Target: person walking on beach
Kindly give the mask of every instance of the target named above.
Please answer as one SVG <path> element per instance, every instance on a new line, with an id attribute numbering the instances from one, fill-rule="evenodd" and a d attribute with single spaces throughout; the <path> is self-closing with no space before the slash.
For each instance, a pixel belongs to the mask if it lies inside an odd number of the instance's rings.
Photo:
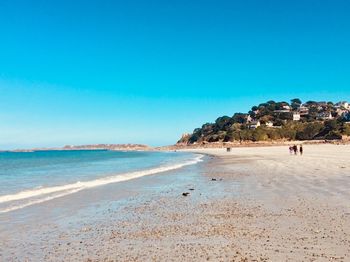
<path id="1" fill-rule="evenodd" d="M 293 148 L 290 144 L 289 148 L 289 152 L 291 156 L 293 153 Z"/>
<path id="2" fill-rule="evenodd" d="M 299 149 L 300 155 L 303 155 L 303 146 L 301 144 Z"/>
<path id="3" fill-rule="evenodd" d="M 298 151 L 297 145 L 294 145 L 293 148 L 294 154 L 297 155 L 297 151 Z"/>

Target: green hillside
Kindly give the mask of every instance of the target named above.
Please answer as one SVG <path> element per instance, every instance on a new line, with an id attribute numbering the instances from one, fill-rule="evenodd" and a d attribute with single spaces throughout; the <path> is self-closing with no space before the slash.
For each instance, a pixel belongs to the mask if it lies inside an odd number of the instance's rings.
<path id="1" fill-rule="evenodd" d="M 248 113 L 235 113 L 232 117 L 226 116 L 222 116 L 216 119 L 214 123 L 204 123 L 201 128 L 196 128 L 192 134 L 186 134 L 177 142 L 188 144 L 218 142 L 251 141 L 288 140 L 304 140 L 325 139 L 329 140 L 340 139 L 344 136 L 350 136 L 350 105 L 346 102 L 337 102 L 339 103 L 309 101 L 304 103 L 299 99 L 292 99 L 289 103 L 284 101 L 280 102 L 270 101 L 252 107 Z"/>

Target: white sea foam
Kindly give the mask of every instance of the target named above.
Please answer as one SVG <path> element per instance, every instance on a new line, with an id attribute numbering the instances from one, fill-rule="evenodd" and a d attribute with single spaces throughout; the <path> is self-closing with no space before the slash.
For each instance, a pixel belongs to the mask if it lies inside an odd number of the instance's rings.
<path id="1" fill-rule="evenodd" d="M 14 201 L 22 201 L 28 200 L 27 202 L 16 205 L 10 206 L 0 209 L 0 213 L 4 213 L 47 201 L 70 194 L 86 189 L 95 187 L 129 180 L 141 177 L 164 172 L 173 170 L 181 168 L 185 166 L 192 165 L 202 161 L 202 155 L 198 155 L 193 159 L 185 162 L 154 168 L 146 170 L 125 173 L 89 181 L 78 182 L 70 184 L 58 186 L 47 187 L 43 187 L 30 190 L 22 191 L 15 194 L 11 194 L 0 196 L 0 204 L 3 204 Z M 37 199 L 30 200 L 35 197 Z"/>
<path id="2" fill-rule="evenodd" d="M 0 209 L 0 213 L 4 213 L 12 211 L 19 209 L 36 204 L 37 204 L 51 200 L 71 194 L 75 193 L 83 189 L 79 188 L 77 189 L 66 191 L 63 193 L 56 194 L 51 196 L 46 196 L 48 197 L 41 198 L 34 200 L 30 200 L 22 204 L 15 205 L 6 207 L 7 208 Z"/>

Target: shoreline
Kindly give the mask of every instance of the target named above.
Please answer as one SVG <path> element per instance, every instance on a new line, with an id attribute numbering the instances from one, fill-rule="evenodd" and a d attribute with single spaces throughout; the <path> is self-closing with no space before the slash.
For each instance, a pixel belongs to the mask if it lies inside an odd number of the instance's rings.
<path id="1" fill-rule="evenodd" d="M 14 261 L 42 259 L 50 261 L 75 260 L 86 261 L 116 260 L 121 261 L 174 261 L 180 258 L 185 261 L 225 261 L 229 260 L 248 261 L 258 260 L 263 261 L 330 261 L 348 261 L 350 252 L 350 194 L 348 190 L 350 183 L 349 169 L 350 146 L 328 145 L 307 145 L 303 156 L 288 155 L 288 148 L 276 147 L 233 148 L 229 153 L 222 149 L 200 149 L 193 152 L 207 155 L 206 161 L 201 163 L 162 174 L 143 177 L 135 180 L 88 190 L 32 208 L 33 221 L 31 225 L 19 223 L 15 228 L 22 233 L 10 231 L 5 245 L 0 245 L 0 260 L 2 252 L 1 246 L 7 247 L 6 254 L 16 254 Z M 46 215 L 44 225 L 35 221 L 35 214 L 42 214 L 46 210 L 51 210 L 51 215 Z M 14 234 L 18 239 L 29 233 L 31 238 L 15 242 L 18 248 L 10 246 Z M 55 208 L 64 212 L 65 216 L 57 217 Z M 182 196 L 182 192 L 189 192 L 189 196 Z M 27 247 L 30 239 L 35 244 Z M 70 207 L 66 207 L 66 201 L 70 202 Z"/>
<path id="2" fill-rule="evenodd" d="M 97 150 L 106 151 L 143 151 L 147 152 L 158 151 L 169 151 L 185 149 L 219 148 L 234 147 L 258 147 L 279 146 L 283 146 L 293 144 L 303 144 L 312 145 L 325 144 L 350 145 L 350 136 L 346 139 L 336 140 L 295 140 L 291 141 L 283 140 L 259 141 L 246 141 L 238 142 L 240 141 L 228 142 L 213 142 L 209 143 L 207 142 L 195 144 L 177 144 L 165 146 L 161 146 L 153 147 L 147 145 L 131 144 L 105 144 L 89 145 L 73 146 L 69 146 L 46 148 L 34 148 L 22 149 L 0 150 L 0 153 L 7 152 L 28 152 L 55 151 L 99 151 Z"/>
<path id="3" fill-rule="evenodd" d="M 84 233 L 99 234 L 101 226 L 113 226 L 111 216 L 117 220 L 130 216 L 130 207 L 138 207 L 142 204 L 156 199 L 163 194 L 170 194 L 174 196 L 181 196 L 182 188 L 193 187 L 193 183 L 198 177 L 197 167 L 203 162 L 199 162 L 195 165 L 191 165 L 175 170 L 144 176 L 137 179 L 91 188 L 35 205 L 0 215 L 0 230 L 2 234 L 0 238 L 0 261 L 51 261 L 74 260 L 87 261 L 89 257 L 86 253 L 77 255 L 56 249 L 63 247 L 71 248 L 73 244 L 69 239 L 84 238 Z M 101 248 L 100 244 L 93 246 L 89 244 L 86 248 L 95 250 Z M 81 248 L 81 239 L 74 244 L 78 244 L 77 248 Z M 57 254 L 53 255 L 52 248 L 56 250 Z M 92 232 L 92 228 L 97 230 Z"/>
<path id="4" fill-rule="evenodd" d="M 0 214 L 9 212 L 35 205 L 69 195 L 74 194 L 80 191 L 103 186 L 110 184 L 120 183 L 125 181 L 137 179 L 142 177 L 155 175 L 177 170 L 190 165 L 194 165 L 202 161 L 203 154 L 192 153 L 190 158 L 182 161 L 164 165 L 164 164 L 140 170 L 131 170 L 126 172 L 111 174 L 101 177 L 94 177 L 87 180 L 66 182 L 66 183 L 57 185 L 43 186 L 12 192 L 4 195 L 0 195 Z"/>

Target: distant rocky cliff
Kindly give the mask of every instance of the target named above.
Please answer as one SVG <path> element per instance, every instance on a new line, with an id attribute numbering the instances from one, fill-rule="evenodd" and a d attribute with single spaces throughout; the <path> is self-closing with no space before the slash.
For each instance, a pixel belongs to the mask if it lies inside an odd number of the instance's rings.
<path id="1" fill-rule="evenodd" d="M 47 148 L 39 148 L 25 149 L 21 149 L 9 150 L 12 152 L 24 152 L 43 151 L 66 150 L 68 151 L 71 150 L 111 150 L 132 151 L 148 151 L 153 150 L 153 148 L 146 145 L 140 144 L 92 144 L 90 145 L 67 145 L 63 147 Z"/>
<path id="2" fill-rule="evenodd" d="M 92 150 L 96 149 L 115 150 L 151 150 L 151 147 L 141 144 L 93 144 L 89 145 L 67 145 L 62 148 L 64 150 Z"/>

